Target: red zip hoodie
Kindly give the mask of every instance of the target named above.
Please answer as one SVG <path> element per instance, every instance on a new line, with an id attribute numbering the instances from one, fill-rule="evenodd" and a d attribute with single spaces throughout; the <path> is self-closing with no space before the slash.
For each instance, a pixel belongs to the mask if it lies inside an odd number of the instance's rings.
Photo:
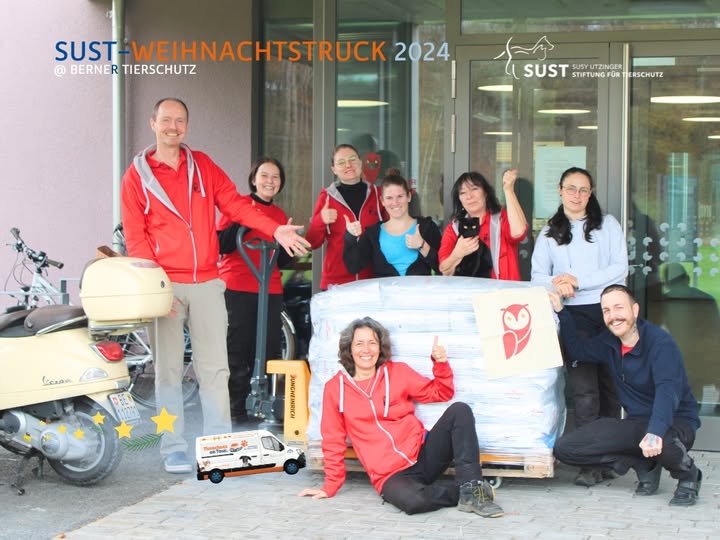
<path id="1" fill-rule="evenodd" d="M 385 481 L 394 474 L 409 467 L 415 463 L 427 431 L 415 414 L 415 402 L 424 403 L 449 401 L 454 395 L 453 371 L 447 362 L 433 362 L 433 380 L 421 375 L 405 363 L 388 361 L 377 370 L 368 392 L 361 389 L 343 368 L 324 387 L 321 429 L 325 479 L 323 490 L 330 497 L 334 496 L 344 482 L 346 475 L 344 453 L 347 447 L 346 436 L 350 439 L 352 446 L 377 492 L 381 493 Z"/>
<path id="2" fill-rule="evenodd" d="M 137 155 L 122 179 L 121 198 L 121 210 L 127 250 L 130 256 L 153 260 L 163 267 L 171 280 L 180 283 L 193 283 L 209 281 L 218 277 L 219 244 L 215 230 L 216 207 L 234 221 L 272 236 L 279 224 L 262 214 L 245 198 L 241 196 L 228 176 L 203 152 L 191 152 L 187 145 L 181 145 L 180 160 L 177 171 L 165 164 L 154 159 L 154 144 Z"/>
<path id="3" fill-rule="evenodd" d="M 306 240 L 311 244 L 312 249 L 318 249 L 327 239 L 327 245 L 324 259 L 320 285 L 321 289 L 326 289 L 331 285 L 338 285 L 362 279 L 373 278 L 372 267 L 368 265 L 356 274 L 349 272 L 344 264 L 343 255 L 346 226 L 345 215 L 353 221 L 357 219 L 337 188 L 337 184 L 333 184 L 327 188 L 320 191 L 306 236 Z M 363 181 L 368 187 L 366 198 L 361 208 L 359 220 L 363 229 L 387 218 L 380 204 L 381 192 L 376 186 Z M 325 204 L 329 200 L 329 208 L 337 210 L 337 218 L 334 223 L 327 225 L 323 222 L 320 214 Z"/>

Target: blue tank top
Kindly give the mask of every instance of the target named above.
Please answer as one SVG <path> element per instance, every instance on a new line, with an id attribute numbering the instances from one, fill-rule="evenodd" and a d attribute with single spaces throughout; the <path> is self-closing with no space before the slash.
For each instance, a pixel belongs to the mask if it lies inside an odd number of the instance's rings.
<path id="1" fill-rule="evenodd" d="M 406 234 L 414 234 L 417 227 L 417 222 L 409 228 L 407 232 L 397 236 L 392 235 L 386 232 L 384 226 L 380 227 L 379 243 L 382 252 L 386 259 L 397 271 L 400 276 L 406 275 L 407 270 L 410 265 L 415 262 L 418 256 L 418 250 L 407 248 L 405 241 Z"/>

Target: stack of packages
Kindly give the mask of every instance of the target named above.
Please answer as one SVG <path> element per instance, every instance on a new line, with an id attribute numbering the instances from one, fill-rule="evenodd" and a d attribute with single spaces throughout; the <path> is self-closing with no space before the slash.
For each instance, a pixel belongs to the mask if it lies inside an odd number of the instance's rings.
<path id="1" fill-rule="evenodd" d="M 473 278 L 430 276 L 409 276 L 400 278 L 385 278 L 360 281 L 336 287 L 313 296 L 311 306 L 313 333 L 309 353 L 309 361 L 312 374 L 309 391 L 310 418 L 307 435 L 309 441 L 321 441 L 320 425 L 324 384 L 338 372 L 338 342 L 341 331 L 354 319 L 370 316 L 389 330 L 392 344 L 392 359 L 406 363 L 423 375 L 432 377 L 431 350 L 434 336 L 438 336 L 440 344 L 446 348 L 453 371 L 456 392 L 452 401 L 463 401 L 473 408 L 481 451 L 510 458 L 545 457 L 550 456 L 556 439 L 562 434 L 565 418 L 564 379 L 562 368 L 547 369 L 529 374 L 490 380 L 485 375 L 482 344 L 473 309 L 472 298 L 479 293 L 504 288 L 527 288 L 529 283 Z M 419 418 L 429 430 L 447 408 L 448 403 L 417 404 L 416 410 Z"/>

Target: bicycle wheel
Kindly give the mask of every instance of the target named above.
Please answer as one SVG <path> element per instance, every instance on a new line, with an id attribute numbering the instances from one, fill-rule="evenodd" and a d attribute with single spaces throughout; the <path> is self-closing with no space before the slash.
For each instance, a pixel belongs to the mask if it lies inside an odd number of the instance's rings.
<path id="1" fill-rule="evenodd" d="M 287 312 L 282 310 L 281 315 L 282 328 L 281 329 L 281 359 L 287 360 L 291 359 L 295 359 L 296 343 L 295 330 L 292 322 Z"/>
<path id="2" fill-rule="evenodd" d="M 155 372 L 151 350 L 148 344 L 147 335 L 143 330 L 119 337 L 119 341 L 123 347 L 126 356 L 131 382 L 128 389 L 138 403 L 149 408 L 155 408 L 156 404 L 155 391 Z M 189 346 L 189 339 L 186 335 L 186 347 L 184 357 L 184 366 L 182 384 L 183 403 L 187 403 L 194 397 L 198 390 L 198 382 L 192 366 L 192 355 Z"/>

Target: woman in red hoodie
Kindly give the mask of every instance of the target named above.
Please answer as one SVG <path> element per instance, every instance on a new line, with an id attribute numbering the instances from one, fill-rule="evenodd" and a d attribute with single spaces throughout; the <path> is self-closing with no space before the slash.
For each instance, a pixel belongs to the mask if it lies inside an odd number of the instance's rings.
<path id="1" fill-rule="evenodd" d="M 317 249 L 327 242 L 323 265 L 320 287 L 325 290 L 330 286 L 373 277 L 370 264 L 355 273 L 350 273 L 343 262 L 344 238 L 346 230 L 346 217 L 352 222 L 359 221 L 363 229 L 387 218 L 380 205 L 380 190 L 375 186 L 362 179 L 362 164 L 357 151 L 352 145 L 342 144 L 335 148 L 330 166 L 337 179 L 330 187 L 322 189 L 316 203 L 306 237 L 312 248 Z"/>
<path id="2" fill-rule="evenodd" d="M 344 454 L 348 437 L 372 483 L 383 499 L 409 514 L 432 511 L 443 507 L 456 506 L 463 512 L 474 512 L 484 517 L 499 517 L 504 511 L 494 503 L 494 491 L 482 478 L 474 416 L 469 406 L 459 402 L 452 404 L 428 432 L 415 414 L 415 402 L 424 403 L 448 401 L 454 394 L 453 373 L 448 363 L 445 348 L 439 345 L 436 336 L 432 347 L 433 379 L 425 378 L 406 364 L 390 360 L 391 346 L 388 331 L 375 320 L 367 317 L 353 321 L 341 334 L 339 344 L 340 371 L 325 385 L 321 426 L 325 479 L 322 489 L 305 489 L 299 495 L 317 499 L 333 497 L 345 480 Z M 455 482 L 438 480 L 453 461 L 456 473 Z"/>

